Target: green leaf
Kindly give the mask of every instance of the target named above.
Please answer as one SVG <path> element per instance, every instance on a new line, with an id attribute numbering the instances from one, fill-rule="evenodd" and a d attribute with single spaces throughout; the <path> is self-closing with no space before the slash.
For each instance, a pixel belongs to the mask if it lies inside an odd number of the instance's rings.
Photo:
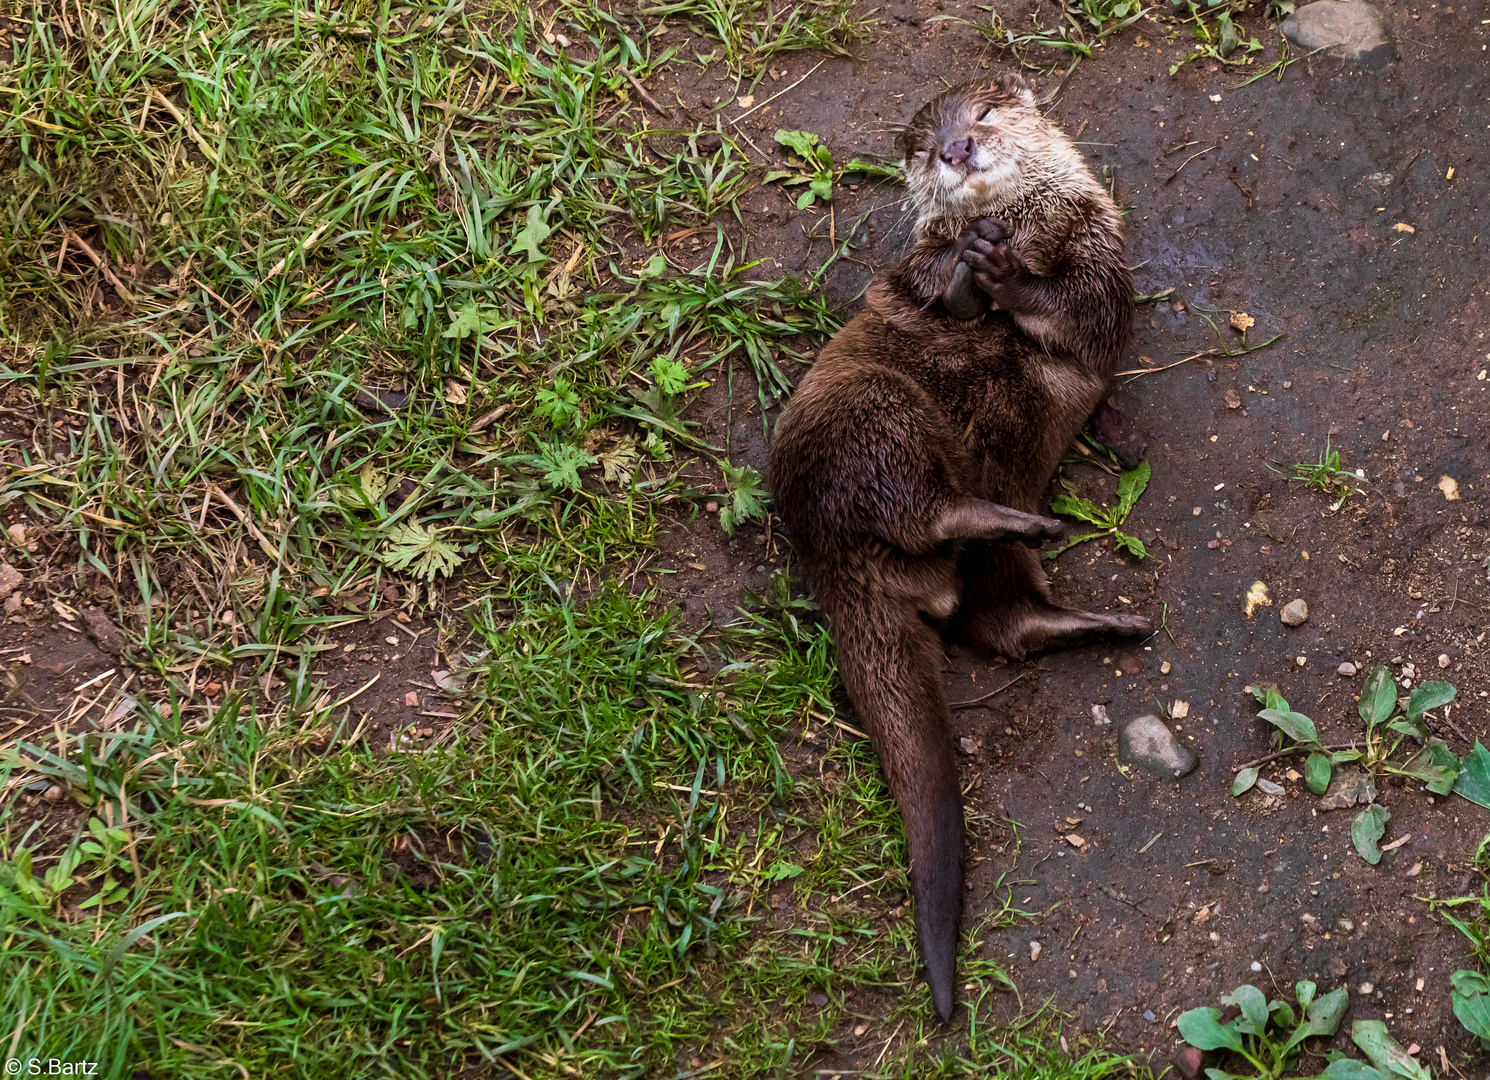
<path id="1" fill-rule="evenodd" d="M 1330 1064 L 1321 1076 L 1322 1080 L 1389 1080 L 1380 1071 L 1355 1059 L 1340 1059 Z"/>
<path id="2" fill-rule="evenodd" d="M 1148 557 L 1145 545 L 1137 538 L 1115 530 L 1113 535 L 1117 546 L 1140 560 Z"/>
<path id="3" fill-rule="evenodd" d="M 1052 513 L 1074 517 L 1100 527 L 1112 527 L 1110 516 L 1106 511 L 1100 510 L 1086 499 L 1061 493 L 1051 500 L 1050 508 Z"/>
<path id="4" fill-rule="evenodd" d="M 1318 985 L 1309 980 L 1301 980 L 1296 983 L 1295 990 L 1295 996 L 1300 1008 L 1307 1010 L 1315 997 Z"/>
<path id="5" fill-rule="evenodd" d="M 1474 749 L 1461 760 L 1460 769 L 1453 790 L 1476 804 L 1490 808 L 1490 754 L 1476 738 Z"/>
<path id="6" fill-rule="evenodd" d="M 1388 1033 L 1384 1022 L 1377 1020 L 1358 1020 L 1353 1023 L 1351 1035 L 1354 1042 L 1368 1057 L 1376 1069 L 1390 1077 L 1399 1077 L 1403 1080 L 1432 1080 L 1428 1070 L 1408 1054 Z"/>
<path id="7" fill-rule="evenodd" d="M 1324 795 L 1328 789 L 1332 774 L 1333 765 L 1329 754 L 1316 751 L 1310 753 L 1306 761 L 1304 771 L 1306 783 L 1310 790 L 1317 795 Z"/>
<path id="8" fill-rule="evenodd" d="M 1284 709 L 1269 708 L 1260 711 L 1259 716 L 1276 726 L 1296 742 L 1306 744 L 1316 744 L 1318 740 L 1317 730 L 1312 720 L 1303 714 Z"/>
<path id="9" fill-rule="evenodd" d="M 818 136 L 812 132 L 778 129 L 775 134 L 775 141 L 787 147 L 804 159 L 810 161 L 814 159 L 814 148 L 818 142 Z"/>
<path id="10" fill-rule="evenodd" d="M 437 527 L 425 527 L 415 522 L 397 523 L 389 529 L 386 550 L 380 557 L 385 564 L 395 571 L 406 571 L 431 583 L 436 575 L 447 576 L 459 566 L 462 560 L 454 546 L 440 538 L 441 529 Z"/>
<path id="11" fill-rule="evenodd" d="M 1363 757 L 1362 751 L 1354 749 L 1331 752 L 1330 757 L 1333 764 L 1341 764 L 1353 762 L 1359 760 Z"/>
<path id="12" fill-rule="evenodd" d="M 540 388 L 537 392 L 534 410 L 539 416 L 549 419 L 554 428 L 560 427 L 577 415 L 579 397 L 569 380 L 562 378 L 555 378 L 552 388 Z"/>
<path id="13" fill-rule="evenodd" d="M 1349 996 L 1346 988 L 1342 986 L 1328 994 L 1313 1000 L 1306 1010 L 1306 1026 L 1309 1030 L 1309 1035 L 1334 1036 L 1343 1017 L 1349 1006 Z"/>
<path id="14" fill-rule="evenodd" d="M 1414 721 L 1406 718 L 1399 718 L 1391 721 L 1387 724 L 1388 729 L 1407 735 L 1420 740 L 1426 740 L 1430 734 L 1429 730 L 1421 720 Z"/>
<path id="15" fill-rule="evenodd" d="M 808 207 L 814 204 L 817 195 L 811 186 L 801 193 L 796 203 L 796 208 L 800 210 Z"/>
<path id="16" fill-rule="evenodd" d="M 789 170 L 774 170 L 767 173 L 763 179 L 762 183 L 767 184 L 779 180 L 798 178 L 798 174 Z"/>
<path id="17" fill-rule="evenodd" d="M 1386 666 L 1378 666 L 1368 678 L 1362 690 L 1358 707 L 1359 714 L 1368 725 L 1368 729 L 1389 719 L 1397 707 L 1397 689 Z"/>
<path id="18" fill-rule="evenodd" d="M 831 179 L 820 178 L 816 178 L 811 181 L 808 189 L 824 202 L 831 202 L 833 195 Z"/>
<path id="19" fill-rule="evenodd" d="M 1407 712 L 1409 719 L 1416 721 L 1429 711 L 1450 703 L 1455 699 L 1457 691 L 1453 685 L 1438 681 L 1423 682 L 1411 691 Z"/>
<path id="20" fill-rule="evenodd" d="M 762 485 L 762 476 L 749 465 L 736 467 L 726 460 L 720 463 L 727 489 L 726 502 L 720 511 L 720 525 L 731 536 L 737 524 L 749 520 L 761 520 L 764 514 L 764 500 L 767 494 Z"/>
<path id="21" fill-rule="evenodd" d="M 658 386 L 665 394 L 674 395 L 681 393 L 687 388 L 688 370 L 676 360 L 658 357 L 654 359 L 650 365 L 651 371 Z"/>
<path id="22" fill-rule="evenodd" d="M 666 259 L 659 253 L 651 256 L 638 274 L 639 278 L 647 279 L 660 277 L 667 269 Z"/>
<path id="23" fill-rule="evenodd" d="M 1402 767 L 1402 773 L 1423 780 L 1428 789 L 1436 794 L 1448 795 L 1453 790 L 1459 771 L 1459 760 L 1442 740 L 1434 738 L 1428 741 L 1427 745 Z"/>
<path id="24" fill-rule="evenodd" d="M 1200 1007 L 1181 1014 L 1177 1021 L 1177 1027 L 1181 1035 L 1189 1044 L 1203 1050 L 1228 1049 L 1240 1052 L 1243 1048 L 1242 1038 L 1232 1024 L 1222 1025 L 1219 1021 L 1221 1013 L 1213 1007 Z"/>
<path id="25" fill-rule="evenodd" d="M 1267 1028 L 1269 1012 L 1266 996 L 1257 988 L 1249 984 L 1244 984 L 1234 989 L 1230 994 L 1223 994 L 1220 999 L 1223 1005 L 1235 1005 L 1241 1009 L 1241 1016 L 1234 1022 L 1236 1030 L 1244 1034 L 1261 1035 Z"/>
<path id="26" fill-rule="evenodd" d="M 540 466 L 543 470 L 543 478 L 549 486 L 558 490 L 577 491 L 581 489 L 582 483 L 579 473 L 579 469 L 596 463 L 596 459 L 570 443 L 556 442 L 555 444 L 542 446 L 540 452 Z"/>
<path id="27" fill-rule="evenodd" d="M 1231 790 L 1232 796 L 1237 797 L 1249 790 L 1255 785 L 1260 773 L 1260 767 L 1250 767 L 1240 770 L 1236 775 Z"/>
<path id="28" fill-rule="evenodd" d="M 1124 472 L 1118 482 L 1118 517 L 1115 525 L 1125 519 L 1145 489 L 1151 477 L 1151 469 L 1148 461 L 1142 461 L 1134 469 Z"/>
<path id="29" fill-rule="evenodd" d="M 1222 58 L 1229 57 L 1240 44 L 1240 37 L 1231 19 L 1230 12 L 1222 12 L 1217 15 L 1217 24 L 1219 32 L 1219 41 L 1217 47 L 1217 51 Z"/>
<path id="30" fill-rule="evenodd" d="M 447 338 L 461 339 L 474 334 L 482 334 L 494 329 L 494 324 L 483 318 L 480 307 L 475 300 L 470 300 L 456 313 L 442 337 Z"/>
<path id="31" fill-rule="evenodd" d="M 1451 975 L 1451 1000 L 1454 1013 L 1464 1027 L 1482 1040 L 1482 1047 L 1490 1042 L 1490 979 L 1478 972 L 1460 969 Z"/>
<path id="32" fill-rule="evenodd" d="M 526 251 L 529 263 L 543 261 L 547 258 L 537 248 L 554 230 L 544 221 L 544 213 L 536 202 L 529 206 L 525 224 L 517 233 L 509 250 L 513 255 Z"/>
<path id="33" fill-rule="evenodd" d="M 1363 811 L 1353 820 L 1351 830 L 1352 841 L 1356 849 L 1367 862 L 1376 866 L 1382 857 L 1377 843 L 1384 834 L 1386 824 L 1392 814 L 1379 804 L 1373 804 Z"/>

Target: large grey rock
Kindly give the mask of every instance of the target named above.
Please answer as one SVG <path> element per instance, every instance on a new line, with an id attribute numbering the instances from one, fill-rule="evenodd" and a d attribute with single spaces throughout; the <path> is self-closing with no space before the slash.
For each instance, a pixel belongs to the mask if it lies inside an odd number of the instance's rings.
<path id="1" fill-rule="evenodd" d="M 1134 764 L 1165 778 L 1177 779 L 1191 773 L 1198 764 L 1198 757 L 1180 742 L 1158 716 L 1146 715 L 1129 722 L 1122 730 L 1119 741 L 1119 759 L 1126 764 Z"/>
<path id="2" fill-rule="evenodd" d="M 1332 55 L 1373 68 L 1381 67 L 1395 58 L 1384 11 L 1363 0 L 1317 0 L 1298 8 L 1282 23 L 1281 32 L 1292 42 L 1304 50 L 1328 49 Z"/>

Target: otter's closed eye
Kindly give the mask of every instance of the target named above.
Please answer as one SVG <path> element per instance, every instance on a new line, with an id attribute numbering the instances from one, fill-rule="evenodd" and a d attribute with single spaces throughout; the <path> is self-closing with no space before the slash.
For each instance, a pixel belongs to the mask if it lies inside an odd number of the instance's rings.
<path id="1" fill-rule="evenodd" d="M 927 157 L 928 151 L 925 149 L 914 151 L 914 156 L 919 159 Z"/>
<path id="2" fill-rule="evenodd" d="M 990 125 L 994 123 L 998 109 L 990 109 L 979 121 L 980 125 Z"/>

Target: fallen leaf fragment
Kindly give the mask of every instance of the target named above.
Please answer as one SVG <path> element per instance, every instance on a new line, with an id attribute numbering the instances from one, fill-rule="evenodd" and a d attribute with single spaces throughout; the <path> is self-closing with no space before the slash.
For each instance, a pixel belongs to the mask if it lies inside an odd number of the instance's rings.
<path id="1" fill-rule="evenodd" d="M 1397 849 L 1407 843 L 1410 839 L 1410 834 L 1407 834 L 1388 844 L 1380 845 L 1379 850 L 1384 852 Z"/>
<path id="2" fill-rule="evenodd" d="M 1240 408 L 1242 404 L 1242 400 L 1238 391 L 1234 388 L 1230 388 L 1226 390 L 1224 397 L 1227 407 L 1231 409 L 1236 409 Z"/>
<path id="3" fill-rule="evenodd" d="M 1457 481 L 1451 477 L 1446 475 L 1442 475 L 1436 486 L 1444 495 L 1446 501 L 1456 501 L 1460 498 Z"/>
<path id="4" fill-rule="evenodd" d="M 1410 234 L 1415 233 L 1415 228 L 1408 224 L 1399 222 L 1395 224 L 1393 228 L 1396 231 Z"/>
<path id="5" fill-rule="evenodd" d="M 752 107 L 754 103 L 754 95 L 744 95 L 737 98 L 737 103 L 741 109 L 748 109 Z"/>
<path id="6" fill-rule="evenodd" d="M 1243 312 L 1232 312 L 1230 316 L 1230 325 L 1237 330 L 1244 333 L 1255 325 L 1255 319 L 1247 313 Z"/>

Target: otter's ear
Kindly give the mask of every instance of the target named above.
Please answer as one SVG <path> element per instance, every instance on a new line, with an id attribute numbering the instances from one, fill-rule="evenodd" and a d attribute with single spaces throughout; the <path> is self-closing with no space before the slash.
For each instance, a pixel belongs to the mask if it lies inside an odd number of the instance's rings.
<path id="1" fill-rule="evenodd" d="M 1009 73 L 1002 78 L 1001 86 L 1004 92 L 1017 99 L 1027 106 L 1033 107 L 1036 103 L 1032 86 L 1021 73 Z"/>

